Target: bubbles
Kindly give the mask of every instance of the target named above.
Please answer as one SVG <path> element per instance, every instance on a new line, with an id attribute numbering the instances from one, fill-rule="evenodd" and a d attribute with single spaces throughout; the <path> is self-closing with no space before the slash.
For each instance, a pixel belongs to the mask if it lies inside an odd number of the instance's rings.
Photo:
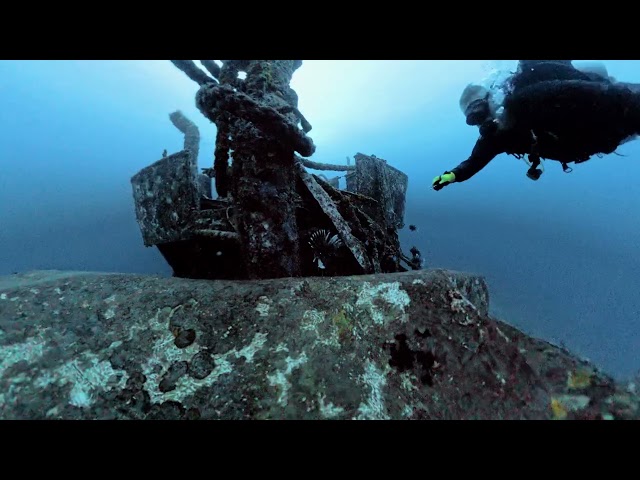
<path id="1" fill-rule="evenodd" d="M 488 73 L 499 70 L 513 71 L 517 68 L 518 60 L 487 60 L 482 63 L 481 69 Z"/>

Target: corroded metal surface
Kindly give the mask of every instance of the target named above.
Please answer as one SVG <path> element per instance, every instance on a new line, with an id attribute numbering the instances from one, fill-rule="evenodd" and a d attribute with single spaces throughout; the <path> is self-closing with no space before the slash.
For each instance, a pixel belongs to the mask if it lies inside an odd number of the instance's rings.
<path id="1" fill-rule="evenodd" d="M 482 277 L 447 271 L 421 271 L 395 274 L 332 278 L 287 279 L 249 282 L 207 281 L 111 274 L 49 272 L 12 277 L 15 287 L 0 280 L 0 348 L 0 417 L 4 419 L 445 419 L 638 419 L 638 399 L 632 388 L 617 383 L 562 349 L 531 337 L 488 316 L 488 289 Z"/>
<path id="2" fill-rule="evenodd" d="M 190 151 L 182 151 L 166 157 L 143 169 L 131 178 L 137 222 L 140 227 L 145 246 L 149 246 L 188 239 L 192 237 L 191 222 L 194 210 L 199 208 L 200 197 L 197 185 L 198 179 L 194 170 Z"/>

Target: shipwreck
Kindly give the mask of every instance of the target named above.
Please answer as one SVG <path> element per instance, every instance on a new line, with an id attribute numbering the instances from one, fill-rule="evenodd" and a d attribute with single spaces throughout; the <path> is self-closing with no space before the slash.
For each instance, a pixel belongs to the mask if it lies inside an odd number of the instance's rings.
<path id="1" fill-rule="evenodd" d="M 201 112 L 218 126 L 213 166 L 198 172 L 200 134 L 193 122 L 177 111 L 169 118 L 185 135 L 184 149 L 159 159 L 132 177 L 136 213 L 145 245 L 158 248 L 179 279 L 147 275 L 73 271 L 37 271 L 0 278 L 0 419 L 206 420 L 417 420 L 432 419 L 585 420 L 640 419 L 637 381 L 619 382 L 560 346 L 531 337 L 490 314 L 489 288 L 483 276 L 462 272 L 422 269 L 419 250 L 411 248 L 411 259 L 401 252 L 397 233 L 403 226 L 408 176 L 377 157 L 357 153 L 354 165 L 322 165 L 310 160 L 315 148 L 308 134 L 312 127 L 297 107 L 297 96 L 288 84 L 300 61 L 201 61 L 207 73 L 190 60 L 173 63 L 200 85 L 195 101 Z M 310 172 L 340 172 L 340 179 Z"/>
<path id="2" fill-rule="evenodd" d="M 200 85 L 195 101 L 197 109 L 217 127 L 213 167 L 198 171 L 200 135 L 197 126 L 178 110 L 170 114 L 170 120 L 184 135 L 184 150 L 163 157 L 134 175 L 131 180 L 137 218 L 145 246 L 157 247 L 177 277 L 200 279 L 261 279 L 326 275 L 337 276 L 400 272 L 423 268 L 419 250 L 414 247 L 408 257 L 401 249 L 397 231 L 404 227 L 405 200 L 408 183 L 407 175 L 374 155 L 356 154 L 353 165 L 332 165 L 310 161 L 316 147 L 308 134 L 313 127 L 298 109 L 298 96 L 289 84 L 293 75 L 303 62 L 299 60 L 201 60 L 202 70 L 193 61 L 173 60 L 173 64 Z M 341 172 L 346 186 L 340 187 L 340 178 L 312 173 L 308 170 Z"/>

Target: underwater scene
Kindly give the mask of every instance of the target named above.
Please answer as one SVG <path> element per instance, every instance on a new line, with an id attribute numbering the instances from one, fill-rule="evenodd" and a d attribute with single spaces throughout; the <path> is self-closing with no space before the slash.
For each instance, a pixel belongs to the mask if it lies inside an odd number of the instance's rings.
<path id="1" fill-rule="evenodd" d="M 0 420 L 620 420 L 640 418 L 640 195 L 640 60 L 1 60 L 0 247 Z"/>

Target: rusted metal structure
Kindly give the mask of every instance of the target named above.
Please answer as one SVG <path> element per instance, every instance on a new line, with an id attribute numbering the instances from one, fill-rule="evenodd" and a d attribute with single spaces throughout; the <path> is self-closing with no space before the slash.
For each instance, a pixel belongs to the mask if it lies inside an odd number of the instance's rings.
<path id="1" fill-rule="evenodd" d="M 195 98 L 200 112 L 216 124 L 217 132 L 214 166 L 198 173 L 197 162 L 200 136 L 197 127 L 179 112 L 171 113 L 170 120 L 186 135 L 183 151 L 166 156 L 131 177 L 137 216 L 145 246 L 156 246 L 173 269 L 175 276 L 194 278 L 252 279 L 326 275 L 349 275 L 394 272 L 420 268 L 415 257 L 411 260 L 401 252 L 398 235 L 403 223 L 408 177 L 374 155 L 355 154 L 355 165 L 327 165 L 308 160 L 316 148 L 307 134 L 312 127 L 297 108 L 297 94 L 288 84 L 302 61 L 224 60 L 221 67 L 216 62 L 203 60 L 201 64 L 207 69 L 209 76 L 192 61 L 172 62 L 201 86 Z M 338 179 L 310 173 L 307 169 L 346 172 L 346 188 L 340 189 Z M 211 178 L 215 181 L 216 199 L 213 194 Z M 246 78 L 240 79 L 239 72 L 246 72 Z"/>

